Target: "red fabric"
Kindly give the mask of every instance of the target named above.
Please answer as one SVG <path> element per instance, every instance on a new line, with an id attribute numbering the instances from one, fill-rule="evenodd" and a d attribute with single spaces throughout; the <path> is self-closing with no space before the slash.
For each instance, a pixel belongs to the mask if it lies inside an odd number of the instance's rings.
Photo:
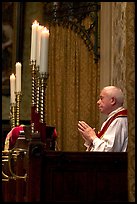
<path id="1" fill-rule="evenodd" d="M 14 146 L 18 137 L 20 133 L 20 131 L 23 131 L 24 130 L 23 126 L 16 126 L 18 127 L 14 127 L 11 132 L 10 139 L 10 143 L 9 144 L 10 148 Z"/>
<path id="2" fill-rule="evenodd" d="M 55 127 L 54 129 L 53 136 L 55 140 L 57 137 L 57 132 Z"/>
<path id="3" fill-rule="evenodd" d="M 21 126 L 17 126 L 13 128 L 12 129 L 7 135 L 7 137 L 9 140 L 9 147 L 11 150 L 14 146 L 18 137 L 19 137 L 20 131 L 23 131 L 24 129 L 24 125 L 19 125 Z M 55 141 L 57 138 L 57 132 L 55 127 L 46 126 L 44 123 L 42 126 L 41 124 L 41 138 L 42 142 L 46 142 L 46 127 L 47 127 L 49 131 L 47 133 L 49 134 L 47 135 L 50 139 L 50 137 L 54 139 Z M 55 128 L 54 129 L 54 130 L 51 129 Z"/>
<path id="4" fill-rule="evenodd" d="M 9 138 L 9 147 L 11 150 L 14 146 L 18 137 L 19 137 L 20 131 L 23 131 L 24 129 L 24 125 L 19 125 L 21 126 L 17 126 L 12 129 L 7 135 L 7 138 Z M 48 132 L 48 137 L 53 137 L 55 141 L 57 138 L 57 133 L 56 128 L 48 126 L 47 126 L 44 124 L 41 128 L 41 136 L 42 142 L 46 142 L 46 133 L 45 135 L 46 131 L 46 127 L 50 130 L 51 128 L 51 132 Z M 53 132 L 52 133 L 52 128 L 54 128 Z"/>

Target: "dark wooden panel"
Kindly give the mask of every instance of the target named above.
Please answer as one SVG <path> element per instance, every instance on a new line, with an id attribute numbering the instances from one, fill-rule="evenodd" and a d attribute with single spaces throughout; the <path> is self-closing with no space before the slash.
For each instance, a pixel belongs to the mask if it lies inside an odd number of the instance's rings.
<path id="1" fill-rule="evenodd" d="M 19 175 L 24 175 L 24 170 L 27 170 L 27 180 L 9 180 L 9 182 L 6 181 L 2 183 L 3 199 L 4 203 L 6 201 L 16 202 L 20 201 L 31 202 L 95 202 L 123 202 L 128 201 L 128 179 L 127 174 L 128 170 L 127 165 L 127 152 L 122 153 L 100 152 L 71 152 L 47 151 L 44 144 L 37 141 L 32 141 L 34 142 L 29 144 L 29 149 L 28 153 L 24 158 L 22 154 L 17 160 L 15 166 L 15 172 Z"/>
<path id="2" fill-rule="evenodd" d="M 102 153 L 98 152 L 94 153 L 88 152 L 46 152 L 42 160 L 41 167 L 41 173 L 42 177 L 41 182 L 41 201 L 48 202 L 78 202 L 105 201 L 109 202 L 126 201 L 128 200 L 127 175 L 127 153 Z"/>

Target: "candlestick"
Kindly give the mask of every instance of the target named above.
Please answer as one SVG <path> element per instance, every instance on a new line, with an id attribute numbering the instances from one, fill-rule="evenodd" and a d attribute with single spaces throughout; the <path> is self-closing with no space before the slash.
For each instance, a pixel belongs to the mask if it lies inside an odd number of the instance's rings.
<path id="1" fill-rule="evenodd" d="M 40 101 L 39 103 L 40 99 L 39 101 L 40 95 L 40 79 L 39 66 L 37 66 L 36 69 L 36 111 L 39 112 L 39 107 L 40 109 L 39 105 L 40 107 Z"/>
<path id="2" fill-rule="evenodd" d="M 16 92 L 21 92 L 21 64 L 22 63 L 18 62 L 16 64 Z"/>
<path id="3" fill-rule="evenodd" d="M 34 115 L 35 113 L 34 124 L 34 128 L 35 132 L 40 132 L 40 125 L 39 127 L 40 123 L 40 114 L 39 110 L 40 102 L 39 97 L 40 99 L 40 81 L 39 70 L 39 66 L 37 66 L 36 69 L 36 85 L 35 83 L 36 89 L 35 88 L 36 93 L 35 91 L 36 101 L 36 106 L 35 111 Z"/>
<path id="4" fill-rule="evenodd" d="M 16 125 L 19 126 L 20 122 L 20 108 L 21 96 L 21 92 L 16 92 Z"/>
<path id="5" fill-rule="evenodd" d="M 39 70 L 41 74 L 44 73 L 48 73 L 48 51 L 49 35 L 49 31 L 45 26 L 41 33 L 41 42 L 40 57 L 40 70 Z"/>
<path id="6" fill-rule="evenodd" d="M 37 45 L 37 29 L 39 25 L 39 23 L 35 20 L 33 24 L 32 25 L 31 41 L 31 54 L 30 61 L 35 61 L 36 59 Z"/>
<path id="7" fill-rule="evenodd" d="M 32 83 L 32 85 L 31 89 L 32 87 L 31 94 L 31 132 L 33 135 L 35 128 L 35 123 L 34 125 L 35 117 L 36 102 L 35 92 L 36 88 L 35 86 L 36 84 L 36 59 L 34 62 L 33 59 L 30 63 L 31 67 Z"/>
<path id="8" fill-rule="evenodd" d="M 10 119 L 11 129 L 15 127 L 15 123 L 16 113 L 16 103 L 11 103 L 10 106 Z"/>
<path id="9" fill-rule="evenodd" d="M 41 141 L 45 143 L 46 143 L 46 125 L 45 116 L 46 118 L 45 109 L 45 100 L 46 90 L 48 75 L 47 73 L 43 73 L 45 74 L 40 74 L 40 129 Z"/>
<path id="10" fill-rule="evenodd" d="M 11 95 L 10 99 L 10 103 L 15 103 L 15 75 L 13 74 L 11 75 L 10 76 L 10 97 Z"/>
<path id="11" fill-rule="evenodd" d="M 47 84 L 48 74 L 46 73 L 44 74 L 40 74 L 40 119 L 41 123 L 45 123 L 45 100 L 46 88 Z"/>
<path id="12" fill-rule="evenodd" d="M 32 91 L 31 95 L 32 93 L 32 103 L 31 101 L 33 107 L 36 103 L 36 98 L 35 100 L 36 96 L 35 98 L 35 92 L 36 86 L 35 88 L 36 82 L 36 61 L 31 61 L 30 65 L 31 63 L 31 69 L 32 83 L 32 88 L 31 93 Z"/>

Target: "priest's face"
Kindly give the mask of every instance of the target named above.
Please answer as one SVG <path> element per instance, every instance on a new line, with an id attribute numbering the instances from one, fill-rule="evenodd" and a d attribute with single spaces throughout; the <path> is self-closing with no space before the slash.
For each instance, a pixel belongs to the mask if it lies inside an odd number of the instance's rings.
<path id="1" fill-rule="evenodd" d="M 100 112 L 106 114 L 107 115 L 112 112 L 113 108 L 113 98 L 111 97 L 110 96 L 106 91 L 107 90 L 102 90 L 100 93 L 100 97 L 98 101 L 97 102 Z"/>

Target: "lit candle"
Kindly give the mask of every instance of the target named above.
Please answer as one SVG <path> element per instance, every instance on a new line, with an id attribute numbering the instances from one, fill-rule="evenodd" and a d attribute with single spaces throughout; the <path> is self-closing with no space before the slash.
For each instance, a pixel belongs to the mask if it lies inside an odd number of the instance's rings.
<path id="1" fill-rule="evenodd" d="M 35 61 L 36 59 L 37 44 L 37 29 L 39 25 L 39 23 L 35 20 L 33 24 L 32 25 L 31 41 L 31 54 L 30 61 L 33 61 L 31 60 Z"/>
<path id="2" fill-rule="evenodd" d="M 21 64 L 22 63 L 18 62 L 16 64 L 16 92 L 21 92 Z"/>
<path id="3" fill-rule="evenodd" d="M 36 66 L 40 66 L 40 53 L 41 39 L 41 35 L 42 29 L 45 27 L 40 25 L 39 24 L 37 31 L 37 47 L 36 51 L 37 49 L 36 56 Z"/>
<path id="4" fill-rule="evenodd" d="M 10 103 L 15 103 L 15 75 L 13 74 L 11 75 L 10 76 Z"/>
<path id="5" fill-rule="evenodd" d="M 48 70 L 48 51 L 49 35 L 49 31 L 45 26 L 41 33 L 41 42 L 40 57 L 40 73 L 44 73 L 46 72 L 47 74 Z"/>

